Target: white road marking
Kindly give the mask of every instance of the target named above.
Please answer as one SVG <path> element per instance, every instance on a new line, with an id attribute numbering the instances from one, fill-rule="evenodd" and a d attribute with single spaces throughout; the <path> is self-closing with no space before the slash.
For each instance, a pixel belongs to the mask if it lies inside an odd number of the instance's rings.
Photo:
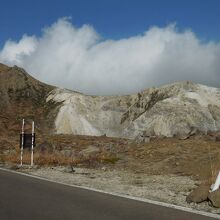
<path id="1" fill-rule="evenodd" d="M 57 181 L 50 180 L 43 177 L 33 175 L 25 173 L 19 172 L 12 170 L 0 167 L 0 171 L 1 170 L 17 174 L 42 180 L 63 185 L 77 188 L 84 189 L 92 191 L 106 194 L 115 196 L 129 199 L 138 201 L 145 202 L 150 204 L 159 205 L 164 207 L 171 208 L 187 212 L 205 216 L 214 218 L 219 219 L 220 219 L 220 215 L 202 211 L 195 210 L 187 207 L 184 207 L 176 205 L 163 202 L 156 201 L 144 198 L 136 197 L 131 196 L 122 194 L 109 192 L 102 190 L 97 189 L 84 186 L 82 186 L 71 184 L 64 183 Z"/>

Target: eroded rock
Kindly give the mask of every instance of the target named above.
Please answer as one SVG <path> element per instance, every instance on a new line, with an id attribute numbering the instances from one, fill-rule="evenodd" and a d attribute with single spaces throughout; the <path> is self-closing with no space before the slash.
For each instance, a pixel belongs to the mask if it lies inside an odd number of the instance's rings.
<path id="1" fill-rule="evenodd" d="M 186 202 L 188 203 L 192 203 L 192 202 L 196 203 L 200 203 L 208 200 L 209 191 L 210 187 L 210 185 L 209 185 L 204 184 L 200 185 L 191 192 L 186 198 Z"/>
<path id="2" fill-rule="evenodd" d="M 210 193 L 209 192 L 208 198 L 210 201 L 212 206 L 217 207 L 215 208 L 220 208 L 220 189 L 214 191 Z"/>
<path id="3" fill-rule="evenodd" d="M 151 137 L 151 133 L 157 136 L 173 137 L 179 135 L 181 139 L 186 139 L 193 135 L 200 133 L 205 134 L 209 131 L 213 131 L 220 130 L 220 89 L 206 86 L 185 81 L 172 84 L 158 88 L 149 88 L 135 95 L 121 96 L 111 96 L 107 97 L 101 96 L 89 96 L 63 89 L 56 88 L 48 97 L 46 101 L 63 102 L 60 108 L 55 123 L 57 133 L 71 134 L 90 135 L 100 136 L 105 134 L 109 137 L 119 137 L 133 139 L 145 132 L 146 134 L 150 133 L 149 137 Z M 147 142 L 144 136 L 140 142 Z"/>

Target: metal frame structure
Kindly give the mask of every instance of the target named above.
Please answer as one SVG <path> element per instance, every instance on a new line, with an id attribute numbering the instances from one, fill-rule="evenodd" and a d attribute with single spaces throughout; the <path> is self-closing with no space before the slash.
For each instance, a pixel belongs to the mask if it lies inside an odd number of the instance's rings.
<path id="1" fill-rule="evenodd" d="M 22 123 L 21 138 L 21 147 L 20 162 L 20 166 L 24 165 L 23 164 L 23 158 L 24 142 L 25 134 L 24 129 L 25 125 L 25 121 L 23 118 Z M 35 126 L 34 121 L 32 121 L 32 126 L 31 141 L 31 166 L 35 165 L 34 164 L 34 146 L 35 132 L 34 134 Z"/>

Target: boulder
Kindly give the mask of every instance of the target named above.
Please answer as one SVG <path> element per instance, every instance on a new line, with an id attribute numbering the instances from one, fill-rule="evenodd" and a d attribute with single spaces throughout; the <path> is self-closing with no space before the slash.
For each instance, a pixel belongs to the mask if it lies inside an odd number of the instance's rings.
<path id="1" fill-rule="evenodd" d="M 200 203 L 204 201 L 207 201 L 208 199 L 209 192 L 210 188 L 210 185 L 205 184 L 201 184 L 203 185 L 200 185 L 191 192 L 186 198 L 186 202 L 189 203 L 193 202 L 196 203 Z"/>
<path id="2" fill-rule="evenodd" d="M 210 201 L 212 206 L 217 207 L 215 208 L 220 208 L 220 189 L 214 191 L 210 193 L 209 192 L 208 198 Z"/>

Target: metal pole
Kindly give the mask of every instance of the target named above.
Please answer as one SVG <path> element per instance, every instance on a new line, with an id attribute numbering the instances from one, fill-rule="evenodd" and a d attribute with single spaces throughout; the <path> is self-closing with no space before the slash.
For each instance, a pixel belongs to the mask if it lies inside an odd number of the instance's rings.
<path id="1" fill-rule="evenodd" d="M 34 144 L 34 120 L 32 123 L 32 139 L 31 152 L 31 166 L 33 166 L 33 158 Z"/>
<path id="2" fill-rule="evenodd" d="M 20 164 L 22 167 L 23 163 L 23 153 L 24 139 L 24 118 L 22 121 L 22 130 L 21 143 L 21 158 L 20 156 L 21 164 Z"/>

